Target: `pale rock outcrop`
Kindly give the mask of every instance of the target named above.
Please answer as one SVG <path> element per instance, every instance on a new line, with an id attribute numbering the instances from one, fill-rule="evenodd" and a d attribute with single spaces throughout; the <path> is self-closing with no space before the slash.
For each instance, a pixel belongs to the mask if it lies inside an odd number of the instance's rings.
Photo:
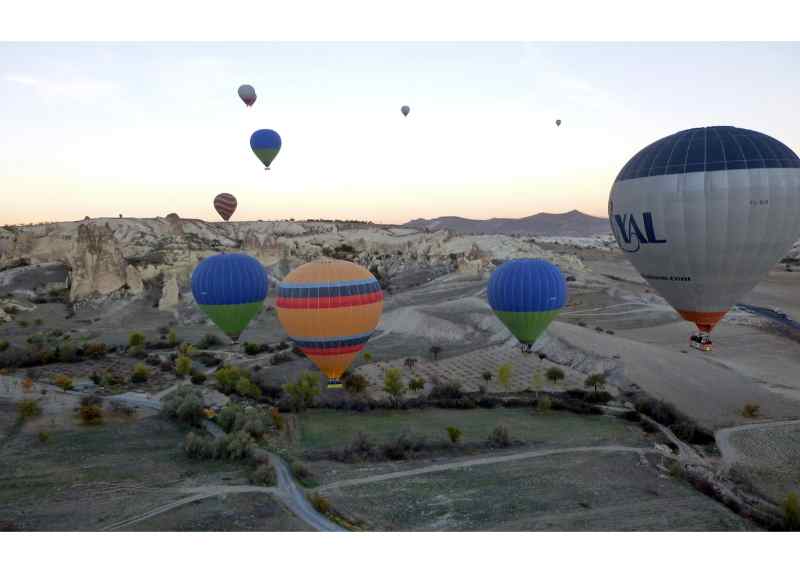
<path id="1" fill-rule="evenodd" d="M 159 310 L 166 311 L 174 311 L 179 303 L 180 297 L 180 290 L 176 276 L 172 274 L 165 278 L 160 299 L 158 305 Z"/>

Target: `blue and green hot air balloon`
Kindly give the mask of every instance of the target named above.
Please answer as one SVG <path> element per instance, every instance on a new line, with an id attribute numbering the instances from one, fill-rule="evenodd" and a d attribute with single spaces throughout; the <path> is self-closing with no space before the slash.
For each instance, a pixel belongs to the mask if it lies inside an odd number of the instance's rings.
<path id="1" fill-rule="evenodd" d="M 566 282 L 560 270 L 550 262 L 539 259 L 515 259 L 504 263 L 493 272 L 488 283 L 488 297 L 489 303 L 494 312 L 523 346 L 523 351 L 530 352 L 533 344 L 556 316 L 567 300 Z"/>
<path id="2" fill-rule="evenodd" d="M 203 311 L 227 336 L 236 341 L 241 333 L 261 309 L 268 290 L 268 278 L 266 270 L 260 262 L 251 256 L 239 253 L 221 253 L 207 258 L 200 262 L 194 270 L 191 278 L 192 292 L 196 302 Z"/>
<path id="3" fill-rule="evenodd" d="M 250 141 L 251 148 L 254 153 L 264 165 L 265 169 L 269 170 L 271 163 L 275 158 L 280 150 L 281 146 L 281 139 L 278 133 L 269 129 L 263 129 L 254 132 L 251 136 Z"/>

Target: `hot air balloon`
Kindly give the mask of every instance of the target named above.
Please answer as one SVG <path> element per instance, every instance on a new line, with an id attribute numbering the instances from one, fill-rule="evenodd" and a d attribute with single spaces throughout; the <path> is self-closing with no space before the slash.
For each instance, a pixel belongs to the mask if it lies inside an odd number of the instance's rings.
<path id="1" fill-rule="evenodd" d="M 268 171 L 271 163 L 277 155 L 281 147 L 281 139 L 278 133 L 269 129 L 263 129 L 255 132 L 251 135 L 250 144 L 252 150 L 265 166 Z"/>
<path id="2" fill-rule="evenodd" d="M 523 352 L 530 352 L 533 344 L 556 316 L 567 300 L 567 289 L 565 280 L 558 267 L 547 261 L 539 259 L 515 259 L 506 262 L 492 272 L 487 290 L 489 304 L 495 313 L 522 345 Z"/>
<path id="3" fill-rule="evenodd" d="M 406 118 L 410 112 L 410 107 L 407 105 L 403 105 L 401 108 L 401 112 Z"/>
<path id="4" fill-rule="evenodd" d="M 214 200 L 214 208 L 225 221 L 228 221 L 235 211 L 237 207 L 237 200 L 233 195 L 226 193 L 221 193 L 216 196 Z"/>
<path id="5" fill-rule="evenodd" d="M 256 101 L 257 97 L 256 93 L 254 89 L 251 85 L 245 84 L 238 87 L 238 95 L 248 107 L 252 106 L 255 101 Z"/>
<path id="6" fill-rule="evenodd" d="M 701 332 L 692 335 L 692 346 L 710 350 L 709 334 L 729 309 L 747 293 L 789 249 L 800 232 L 800 159 L 790 148 L 775 139 L 759 132 L 728 126 L 687 129 L 656 141 L 639 152 L 622 168 L 611 189 L 608 208 L 611 226 L 620 248 L 646 281 L 686 320 L 694 323 Z"/>
<path id="7" fill-rule="evenodd" d="M 560 119 L 557 119 L 555 122 L 557 126 L 560 126 L 562 122 Z"/>
<path id="8" fill-rule="evenodd" d="M 241 333 L 262 308 L 268 291 L 267 272 L 260 262 L 249 255 L 238 253 L 220 253 L 207 258 L 200 262 L 193 271 L 191 279 L 192 292 L 196 302 L 207 316 L 224 332 L 235 342 Z"/>
<path id="9" fill-rule="evenodd" d="M 377 326 L 383 307 L 383 294 L 377 279 L 366 269 L 349 261 L 322 259 L 302 265 L 286 276 L 280 286 L 276 305 L 278 318 L 291 339 L 320 369 L 328 378 L 330 386 L 337 387 L 342 374 L 364 347 Z"/>

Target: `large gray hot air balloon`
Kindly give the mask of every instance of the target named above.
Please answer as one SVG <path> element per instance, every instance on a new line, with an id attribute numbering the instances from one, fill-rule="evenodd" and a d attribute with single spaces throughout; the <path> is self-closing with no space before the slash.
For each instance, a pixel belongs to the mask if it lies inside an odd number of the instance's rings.
<path id="1" fill-rule="evenodd" d="M 557 126 L 560 126 L 562 122 L 560 119 L 557 119 L 555 122 Z"/>
<path id="2" fill-rule="evenodd" d="M 612 187 L 609 200 L 609 219 L 618 244 L 642 276 L 685 320 L 695 323 L 702 334 L 693 335 L 692 341 L 710 350 L 708 335 L 729 309 L 756 285 L 790 248 L 800 233 L 800 159 L 790 148 L 773 138 L 758 132 L 725 126 L 689 129 L 661 139 L 641 150 L 623 167 Z"/>
<path id="3" fill-rule="evenodd" d="M 410 112 L 410 107 L 407 105 L 403 105 L 401 108 L 401 112 L 406 118 Z"/>
<path id="4" fill-rule="evenodd" d="M 253 105 L 257 98 L 256 93 L 254 89 L 251 85 L 245 84 L 238 87 L 238 93 L 239 97 L 243 100 L 245 104 L 249 107 Z"/>

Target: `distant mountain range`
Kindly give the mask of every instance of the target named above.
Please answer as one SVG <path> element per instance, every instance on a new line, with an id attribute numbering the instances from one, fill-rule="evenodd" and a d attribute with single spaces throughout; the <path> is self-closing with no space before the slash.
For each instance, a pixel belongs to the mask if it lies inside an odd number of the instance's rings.
<path id="1" fill-rule="evenodd" d="M 408 222 L 403 226 L 434 231 L 444 229 L 466 234 L 512 234 L 558 236 L 574 236 L 578 237 L 609 233 L 611 232 L 608 220 L 604 218 L 591 216 L 576 210 L 563 213 L 540 213 L 519 219 L 505 218 L 496 218 L 485 220 L 476 220 L 450 216 L 440 217 L 433 219 L 416 219 Z"/>

